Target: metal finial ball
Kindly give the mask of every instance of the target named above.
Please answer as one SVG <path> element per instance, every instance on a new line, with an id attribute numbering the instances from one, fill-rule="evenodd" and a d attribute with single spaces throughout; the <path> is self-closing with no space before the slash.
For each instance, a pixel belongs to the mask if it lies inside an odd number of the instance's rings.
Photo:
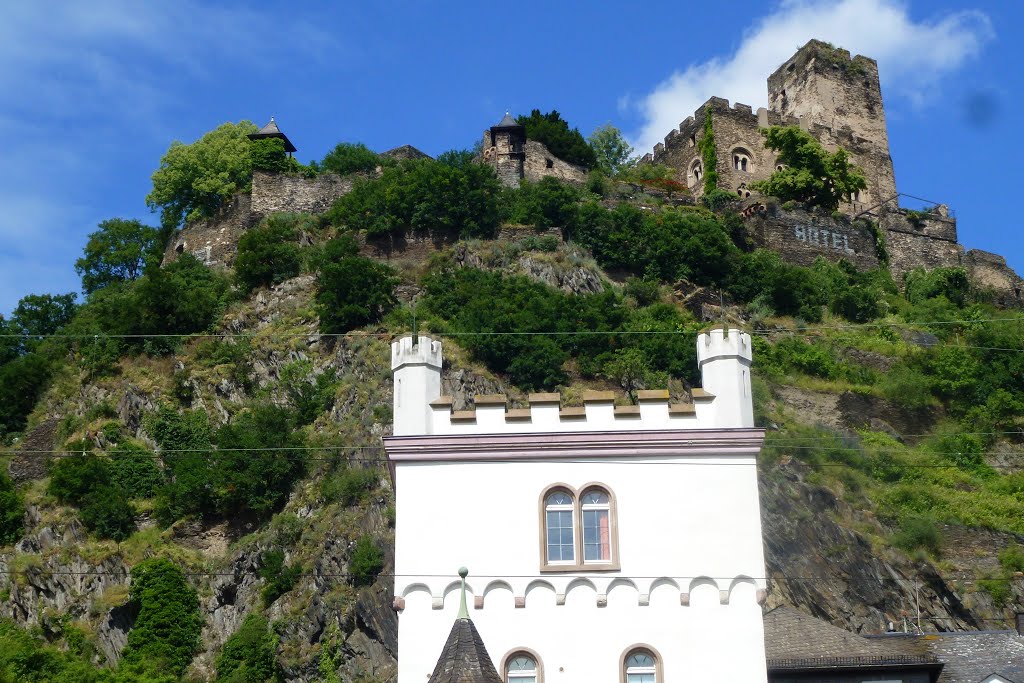
<path id="1" fill-rule="evenodd" d="M 467 568 L 465 567 L 461 567 L 458 571 L 459 576 L 463 579 L 467 577 L 469 572 Z"/>

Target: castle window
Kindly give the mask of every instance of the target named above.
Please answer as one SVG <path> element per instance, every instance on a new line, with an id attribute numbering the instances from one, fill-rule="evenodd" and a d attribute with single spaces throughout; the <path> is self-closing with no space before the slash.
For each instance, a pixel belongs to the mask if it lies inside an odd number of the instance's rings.
<path id="1" fill-rule="evenodd" d="M 661 673 L 657 656 L 654 651 L 645 647 L 630 650 L 623 659 L 621 680 L 625 683 L 661 683 Z"/>
<path id="2" fill-rule="evenodd" d="M 545 161 L 546 168 L 553 168 L 553 160 L 549 158 L 546 158 Z"/>
<path id="3" fill-rule="evenodd" d="M 747 172 L 752 172 L 753 168 L 751 152 L 744 148 L 737 148 L 732 151 L 733 166 L 734 170 L 746 173 Z"/>
<path id="4" fill-rule="evenodd" d="M 602 484 L 594 483 L 582 487 L 582 494 L 565 484 L 555 484 L 541 494 L 542 571 L 614 570 L 618 568 L 616 507 L 614 494 Z"/>
<path id="5" fill-rule="evenodd" d="M 567 491 L 557 490 L 547 496 L 545 503 L 546 556 L 547 564 L 559 564 L 574 563 L 575 559 L 574 516 L 574 499 Z"/>
<path id="6" fill-rule="evenodd" d="M 700 183 L 703 173 L 701 162 L 699 160 L 695 160 L 691 165 L 688 175 L 689 186 L 692 187 Z"/>
<path id="7" fill-rule="evenodd" d="M 540 683 L 537 661 L 531 655 L 521 652 L 516 652 L 507 661 L 505 668 L 505 683 Z"/>
<path id="8" fill-rule="evenodd" d="M 584 493 L 581 499 L 584 563 L 599 562 L 610 562 L 611 558 L 610 498 L 607 493 L 599 489 L 591 489 Z"/>
<path id="9" fill-rule="evenodd" d="M 689 146 L 693 148 L 696 144 L 696 135 L 695 133 L 690 135 L 689 142 Z"/>

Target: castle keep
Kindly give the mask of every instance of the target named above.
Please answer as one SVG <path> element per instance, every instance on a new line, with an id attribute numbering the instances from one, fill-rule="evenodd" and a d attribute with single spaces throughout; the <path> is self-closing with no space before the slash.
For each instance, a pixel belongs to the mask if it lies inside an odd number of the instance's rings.
<path id="1" fill-rule="evenodd" d="M 677 180 L 685 182 L 696 196 L 703 194 L 703 164 L 698 142 L 702 139 L 706 116 L 710 113 L 716 144 L 719 187 L 736 192 L 740 198 L 750 197 L 749 184 L 766 179 L 779 167 L 775 154 L 762 144 L 761 130 L 770 126 L 801 126 L 832 151 L 841 146 L 850 153 L 853 161 L 865 171 L 869 187 L 843 208 L 846 213 L 855 214 L 896 199 L 896 186 L 889 146 L 877 66 L 874 60 L 859 55 L 851 58 L 849 52 L 812 39 L 768 78 L 769 108 L 759 108 L 755 114 L 749 105 L 737 103 L 731 107 L 726 99 L 713 97 L 692 116 L 688 117 L 644 158 L 645 162 L 663 164 L 677 170 Z"/>

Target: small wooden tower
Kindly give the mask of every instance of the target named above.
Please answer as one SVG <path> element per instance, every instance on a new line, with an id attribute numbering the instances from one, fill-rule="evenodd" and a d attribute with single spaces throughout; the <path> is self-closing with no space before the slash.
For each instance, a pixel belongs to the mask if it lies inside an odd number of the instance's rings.
<path id="1" fill-rule="evenodd" d="M 520 181 L 524 175 L 524 168 L 526 137 L 525 127 L 517 122 L 507 111 L 499 123 L 491 127 L 485 135 L 484 148 L 484 157 L 487 162 L 493 164 L 497 176 L 506 185 L 510 187 L 518 187 Z"/>
<path id="2" fill-rule="evenodd" d="M 273 115 L 267 124 L 256 132 L 247 136 L 251 140 L 256 140 L 270 138 L 277 138 L 282 140 L 286 151 L 290 158 L 297 149 L 289 139 L 280 129 L 276 123 Z"/>

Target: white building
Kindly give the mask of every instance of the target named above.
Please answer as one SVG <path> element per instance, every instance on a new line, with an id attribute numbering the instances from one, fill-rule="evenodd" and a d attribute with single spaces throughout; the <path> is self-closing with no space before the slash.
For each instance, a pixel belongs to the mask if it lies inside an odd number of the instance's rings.
<path id="1" fill-rule="evenodd" d="M 392 345 L 395 391 L 394 436 L 385 439 L 396 488 L 395 606 L 399 613 L 399 683 L 426 683 L 435 667 L 459 607 L 458 567 L 468 566 L 469 614 L 505 683 L 673 683 L 677 681 L 759 683 L 766 681 L 762 612 L 765 582 L 756 463 L 764 432 L 754 428 L 750 385 L 751 341 L 746 333 L 718 328 L 699 335 L 697 345 L 704 390 L 694 390 L 692 403 L 670 404 L 667 390 L 640 392 L 638 406 L 615 406 L 610 392 L 590 392 L 581 407 L 561 408 L 558 394 L 530 394 L 528 409 L 507 409 L 505 396 L 478 396 L 473 410 L 452 412 L 452 400 L 440 395 L 441 344 L 426 337 L 403 338 Z"/>

